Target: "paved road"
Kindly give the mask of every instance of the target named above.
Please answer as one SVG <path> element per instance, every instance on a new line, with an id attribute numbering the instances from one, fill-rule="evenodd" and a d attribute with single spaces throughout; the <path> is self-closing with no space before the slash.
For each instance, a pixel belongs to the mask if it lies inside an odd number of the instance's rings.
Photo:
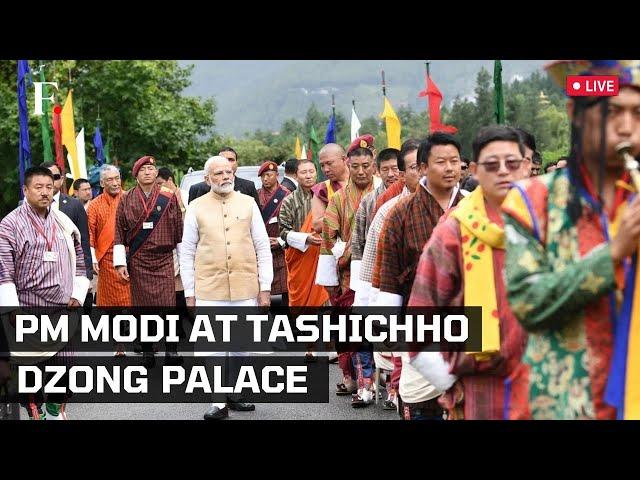
<path id="1" fill-rule="evenodd" d="M 399 420 L 398 414 L 394 411 L 386 411 L 382 409 L 382 402 L 358 409 L 351 408 L 349 396 L 339 397 L 334 394 L 335 384 L 341 382 L 341 373 L 337 364 L 331 364 L 329 368 L 330 382 L 328 386 L 329 392 L 329 403 L 313 404 L 257 404 L 254 412 L 230 412 L 229 420 L 340 420 L 344 419 L 353 420 Z M 94 404 L 70 403 L 67 407 L 69 418 L 75 420 L 163 420 L 202 420 L 208 405 L 197 403 L 163 404 L 159 403 L 145 404 L 110 404 L 106 403 Z M 21 408 L 21 417 L 26 418 L 26 411 Z M 159 363 L 163 361 L 160 355 Z"/>

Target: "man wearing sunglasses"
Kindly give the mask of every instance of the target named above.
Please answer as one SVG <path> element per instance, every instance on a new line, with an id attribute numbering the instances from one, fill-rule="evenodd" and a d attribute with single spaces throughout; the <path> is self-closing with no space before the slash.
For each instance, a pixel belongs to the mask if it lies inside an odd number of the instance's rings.
<path id="1" fill-rule="evenodd" d="M 542 159 L 540 154 L 536 151 L 534 151 L 532 156 L 531 171 L 531 177 L 537 176 L 541 174 L 542 166 Z"/>
<path id="2" fill-rule="evenodd" d="M 468 196 L 462 200 L 434 230 L 420 258 L 408 306 L 482 306 L 482 350 L 475 354 L 460 352 L 422 352 L 413 356 L 412 365 L 422 372 L 426 379 L 439 389 L 446 392 L 441 401 L 449 410 L 450 417 L 454 418 L 464 398 L 464 419 L 502 419 L 511 417 L 511 411 L 504 412 L 504 405 L 511 405 L 505 385 L 505 379 L 511 375 L 519 365 L 526 341 L 526 334 L 509 308 L 502 272 L 504 267 L 504 222 L 501 215 L 500 207 L 513 183 L 527 177 L 530 169 L 530 161 L 525 157 L 525 148 L 515 128 L 503 126 L 490 126 L 480 130 L 473 144 L 473 160 L 470 165 L 470 172 L 479 180 L 479 186 Z M 421 405 L 404 404 L 410 412 Z"/>
<path id="3" fill-rule="evenodd" d="M 85 261 L 87 278 L 91 281 L 93 278 L 92 260 L 89 237 L 88 220 L 87 214 L 82 204 L 78 199 L 67 195 L 61 191 L 64 180 L 65 180 L 57 164 L 50 162 L 46 162 L 41 165 L 49 169 L 53 175 L 54 180 L 53 197 L 51 208 L 61 211 L 69 217 L 78 229 L 81 235 L 81 243 Z M 91 306 L 93 302 L 93 294 L 90 289 L 84 302 L 87 308 Z"/>

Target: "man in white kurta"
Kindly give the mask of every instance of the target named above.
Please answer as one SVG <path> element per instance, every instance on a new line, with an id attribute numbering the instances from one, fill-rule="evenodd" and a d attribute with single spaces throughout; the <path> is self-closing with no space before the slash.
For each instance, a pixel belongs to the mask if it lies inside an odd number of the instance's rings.
<path id="1" fill-rule="evenodd" d="M 221 156 L 209 158 L 207 173 L 211 184 L 211 191 L 191 202 L 186 211 L 180 259 L 180 266 L 187 307 L 217 307 L 221 306 L 242 307 L 269 306 L 271 295 L 270 290 L 273 277 L 273 269 L 270 242 L 260 211 L 253 198 L 234 190 L 234 176 L 232 166 L 226 158 Z M 244 411 L 255 410 L 254 404 L 229 400 L 225 403 L 213 403 L 203 418 L 209 420 L 227 418 L 229 409 Z M 229 352 L 229 356 L 240 356 L 246 353 Z"/>

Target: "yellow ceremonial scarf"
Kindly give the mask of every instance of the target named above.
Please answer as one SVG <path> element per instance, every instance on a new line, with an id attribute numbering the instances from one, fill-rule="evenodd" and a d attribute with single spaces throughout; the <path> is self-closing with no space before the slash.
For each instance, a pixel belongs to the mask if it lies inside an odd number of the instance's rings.
<path id="1" fill-rule="evenodd" d="M 624 403 L 623 418 L 626 420 L 636 420 L 640 419 L 640 287 L 640 267 L 635 271 L 635 283 L 628 336 L 624 398 Z M 610 238 L 614 238 L 618 232 L 622 216 L 627 206 L 627 202 L 623 202 L 617 209 L 614 220 L 609 225 L 609 234 Z"/>
<path id="2" fill-rule="evenodd" d="M 482 352 L 474 352 L 477 360 L 486 360 L 493 354 L 500 351 L 500 340 L 499 317 L 497 306 L 493 257 L 493 248 L 505 249 L 504 229 L 492 222 L 487 216 L 482 188 L 478 186 L 470 195 L 461 200 L 458 207 L 450 214 L 460 222 L 462 238 L 462 250 L 464 262 L 464 303 L 468 306 L 482 306 Z"/>

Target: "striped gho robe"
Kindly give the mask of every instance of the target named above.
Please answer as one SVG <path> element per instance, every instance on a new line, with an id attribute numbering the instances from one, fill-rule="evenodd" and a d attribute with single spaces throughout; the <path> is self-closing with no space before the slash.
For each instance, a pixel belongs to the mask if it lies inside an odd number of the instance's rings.
<path id="1" fill-rule="evenodd" d="M 500 329 L 500 356 L 503 360 L 498 369 L 492 370 L 488 361 L 478 361 L 463 352 L 429 352 L 431 363 L 441 365 L 458 378 L 463 389 L 464 419 L 487 420 L 510 419 L 523 419 L 527 417 L 526 409 L 520 409 L 517 402 L 511 403 L 511 390 L 520 392 L 520 388 L 512 389 L 512 383 L 526 381 L 523 377 L 521 360 L 528 337 L 509 307 L 504 280 L 502 273 L 505 265 L 505 249 L 492 249 L 496 298 Z M 408 306 L 423 307 L 465 306 L 464 292 L 465 288 L 464 271 L 470 258 L 463 256 L 462 246 L 464 238 L 462 234 L 459 221 L 449 214 L 434 230 L 420 257 Z M 504 223 L 499 211 L 485 202 L 488 219 L 502 228 Z M 434 355 L 442 356 L 442 360 L 432 361 Z"/>
<path id="2" fill-rule="evenodd" d="M 422 178 L 414 194 L 400 200 L 389 214 L 386 220 L 381 238 L 382 249 L 377 253 L 380 258 L 380 291 L 377 301 L 377 306 L 398 306 L 407 304 L 413 283 L 418 262 L 423 249 L 444 211 L 436 199 L 426 188 L 426 178 Z M 456 205 L 463 197 L 458 188 L 453 188 L 448 208 Z"/>
<path id="3" fill-rule="evenodd" d="M 291 192 L 286 188 L 277 183 L 277 185 L 271 193 L 263 188 L 257 190 L 260 203 L 260 208 L 268 235 L 270 237 L 275 238 L 279 237 L 278 215 L 283 201 Z M 271 286 L 271 294 L 276 295 L 282 294 L 287 292 L 287 270 L 285 260 L 285 254 L 281 244 L 279 242 L 276 247 L 272 247 L 271 250 L 273 261 L 273 272 L 274 276 Z M 267 219 L 265 213 L 269 206 L 270 212 Z M 278 196 L 283 198 L 278 199 L 277 195 L 279 191 L 284 192 Z"/>
<path id="4" fill-rule="evenodd" d="M 368 231 L 360 269 L 360 282 L 362 286 L 362 291 L 361 295 L 365 305 L 371 305 L 377 295 L 379 284 L 375 291 L 372 288 L 372 278 L 378 250 L 378 245 L 383 226 L 388 213 L 401 198 L 410 194 L 409 190 L 405 186 L 402 190 L 399 195 L 395 196 L 387 201 L 375 214 Z"/>
<path id="5" fill-rule="evenodd" d="M 84 255 L 81 244 L 80 233 L 73 223 L 63 212 L 50 210 L 44 219 L 26 202 L 4 217 L 0 223 L 0 312 L 10 307 L 55 307 L 66 309 L 71 297 L 82 304 L 86 296 L 90 283 L 86 276 L 86 269 Z M 35 348 L 43 358 L 52 357 L 44 361 L 43 365 L 55 365 L 66 364 L 73 355 L 73 348 L 60 344 L 60 350 L 46 352 Z M 45 252 L 49 250 L 47 242 L 51 242 L 51 251 L 57 255 L 56 261 L 43 261 Z M 52 310 L 47 314 L 54 315 Z"/>
<path id="6" fill-rule="evenodd" d="M 307 191 L 300 185 L 294 192 L 283 200 L 278 217 L 278 223 L 280 231 L 280 238 L 286 243 L 285 256 L 287 271 L 287 285 L 289 297 L 289 306 L 297 307 L 306 306 L 321 306 L 328 301 L 328 294 L 322 286 L 314 284 L 320 248 L 316 245 L 310 245 L 306 243 L 307 236 L 313 234 L 311 209 L 312 191 Z"/>
<path id="7" fill-rule="evenodd" d="M 322 241 L 316 283 L 327 286 L 340 286 L 340 294 L 344 294 L 350 289 L 351 238 L 355 223 L 355 216 L 361 200 L 365 195 L 373 190 L 373 183 L 363 190 L 358 189 L 351 179 L 346 186 L 334 194 L 330 200 L 326 210 L 323 222 Z M 345 244 L 344 251 L 337 261 L 332 251 L 339 237 Z"/>
<path id="8" fill-rule="evenodd" d="M 124 250 L 127 249 L 126 263 L 130 277 L 132 306 L 137 307 L 153 306 L 166 307 L 175 307 L 176 298 L 175 291 L 175 276 L 173 251 L 181 241 L 183 229 L 183 218 L 175 196 L 169 189 L 155 185 L 147 198 L 141 188 L 137 186 L 123 195 L 118 206 L 116 216 L 116 232 L 114 240 L 114 266 L 125 265 Z M 146 212 L 152 212 L 161 207 L 159 220 L 154 222 L 149 236 L 133 255 L 128 251 L 136 237 L 149 231 L 143 228 L 143 223 L 147 223 Z M 165 207 L 158 206 L 156 201 L 166 201 Z M 164 199 L 158 200 L 162 195 Z"/>
<path id="9" fill-rule="evenodd" d="M 117 306 L 125 307 L 131 305 L 131 298 L 130 283 L 121 279 L 113 265 L 113 249 L 115 234 L 115 224 L 117 207 L 123 194 L 122 190 L 118 195 L 113 196 L 106 192 L 101 194 L 91 201 L 88 210 L 88 218 L 91 250 L 93 263 L 98 263 L 99 269 L 96 298 L 96 305 L 100 307 Z"/>
<path id="10" fill-rule="evenodd" d="M 4 217 L 0 223 L 0 307 L 49 307 L 66 306 L 72 297 L 82 304 L 89 286 L 81 243 L 73 236 L 73 243 L 75 254 L 75 265 L 71 265 L 71 256 L 65 234 L 58 222 L 54 219 L 54 215 L 62 216 L 71 222 L 62 212 L 54 212 L 50 210 L 43 220 L 25 200 L 23 204 Z M 51 239 L 53 234 L 52 251 L 57 253 L 57 260 L 53 262 L 43 261 L 44 253 L 47 249 L 47 241 L 34 225 L 39 227 L 47 238 Z"/>

